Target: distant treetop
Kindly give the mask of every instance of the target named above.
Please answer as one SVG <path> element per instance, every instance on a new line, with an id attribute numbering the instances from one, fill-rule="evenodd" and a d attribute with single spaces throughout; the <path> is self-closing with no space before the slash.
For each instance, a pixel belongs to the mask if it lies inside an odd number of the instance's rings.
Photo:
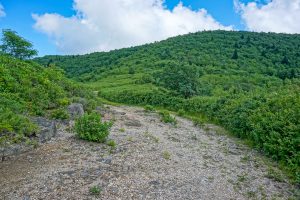
<path id="1" fill-rule="evenodd" d="M 23 60 L 32 58 L 32 57 L 37 55 L 38 54 L 37 50 L 35 50 L 33 49 L 33 45 L 28 41 L 17 34 L 17 32 L 9 29 L 3 29 L 2 32 L 2 40 L 1 38 L 2 43 L 0 46 L 1 53 L 3 53 Z"/>

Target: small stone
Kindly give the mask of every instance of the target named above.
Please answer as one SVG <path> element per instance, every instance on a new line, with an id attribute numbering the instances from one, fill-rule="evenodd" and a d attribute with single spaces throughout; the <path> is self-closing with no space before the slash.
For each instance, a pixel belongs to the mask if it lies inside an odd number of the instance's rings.
<path id="1" fill-rule="evenodd" d="M 159 181 L 155 180 L 154 181 L 150 181 L 149 184 L 152 185 L 159 185 L 160 184 Z"/>
<path id="2" fill-rule="evenodd" d="M 112 160 L 112 157 L 109 156 L 109 157 L 101 159 L 100 158 L 100 162 L 102 162 L 106 164 L 111 164 Z"/>
<path id="3" fill-rule="evenodd" d="M 133 120 L 129 120 L 125 122 L 125 125 L 129 126 L 140 127 L 142 126 L 141 122 L 139 120 L 131 119 Z"/>

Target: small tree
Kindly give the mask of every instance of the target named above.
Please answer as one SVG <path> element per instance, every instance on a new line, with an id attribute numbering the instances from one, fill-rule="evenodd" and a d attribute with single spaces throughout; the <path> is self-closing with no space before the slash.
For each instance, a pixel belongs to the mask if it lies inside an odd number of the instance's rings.
<path id="1" fill-rule="evenodd" d="M 159 80 L 159 84 L 167 88 L 175 91 L 182 95 L 186 98 L 188 98 L 198 93 L 198 88 L 199 82 L 198 80 L 201 75 L 199 70 L 198 70 L 196 66 L 186 65 L 175 65 L 173 66 L 169 66 L 164 68 L 162 72 L 156 75 L 157 80 Z"/>
<path id="2" fill-rule="evenodd" d="M 238 59 L 238 53 L 236 48 L 232 56 L 232 59 Z"/>
<path id="3" fill-rule="evenodd" d="M 0 48 L 3 53 L 21 59 L 29 59 L 34 56 L 37 55 L 38 52 L 36 50 L 32 49 L 33 45 L 28 41 L 17 34 L 18 33 L 9 29 L 5 29 L 1 31 L 3 36 L 2 39 L 2 45 L 0 45 Z"/>

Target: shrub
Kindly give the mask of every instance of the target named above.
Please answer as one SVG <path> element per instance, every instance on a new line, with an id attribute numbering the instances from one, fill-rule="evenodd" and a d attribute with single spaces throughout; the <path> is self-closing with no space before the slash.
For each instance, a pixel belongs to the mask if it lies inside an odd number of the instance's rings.
<path id="1" fill-rule="evenodd" d="M 179 117 L 180 116 L 184 116 L 185 115 L 185 111 L 182 109 L 181 108 L 178 112 Z"/>
<path id="2" fill-rule="evenodd" d="M 100 195 L 100 194 L 102 190 L 99 186 L 94 186 L 89 189 L 91 190 L 89 190 L 92 195 Z"/>
<path id="3" fill-rule="evenodd" d="M 51 118 L 55 119 L 59 119 L 64 120 L 69 119 L 70 116 L 69 115 L 65 109 L 59 108 L 61 109 L 58 109 L 54 110 L 51 114 Z"/>
<path id="4" fill-rule="evenodd" d="M 101 143 L 105 142 L 109 134 L 109 131 L 112 125 L 112 122 L 102 122 L 101 120 L 101 116 L 94 112 L 90 114 L 85 114 L 81 117 L 76 120 L 75 123 L 75 131 L 77 136 L 82 139 L 95 142 L 101 142 Z"/>
<path id="5" fill-rule="evenodd" d="M 161 117 L 161 121 L 165 123 L 169 123 L 175 125 L 177 124 L 177 122 L 174 116 L 173 118 L 167 111 L 163 111 L 159 113 Z"/>
<path id="6" fill-rule="evenodd" d="M 107 145 L 114 149 L 116 147 L 117 143 L 113 140 L 109 140 L 107 143 Z"/>
<path id="7" fill-rule="evenodd" d="M 146 105 L 144 108 L 146 112 L 151 112 L 155 110 L 153 106 L 149 105 Z"/>

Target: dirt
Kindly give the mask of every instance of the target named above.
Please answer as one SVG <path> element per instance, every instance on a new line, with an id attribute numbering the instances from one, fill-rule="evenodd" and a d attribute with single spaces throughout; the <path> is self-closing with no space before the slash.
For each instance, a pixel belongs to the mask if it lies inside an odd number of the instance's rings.
<path id="1" fill-rule="evenodd" d="M 105 120 L 115 119 L 109 139 L 115 140 L 117 144 L 115 149 L 107 145 L 78 140 L 73 133 L 68 133 L 68 127 L 62 125 L 59 129 L 57 136 L 45 144 L 41 145 L 32 151 L 12 157 L 8 160 L 0 163 L 0 199 L 20 199 L 24 200 L 41 199 L 113 199 L 196 199 L 287 199 L 293 196 L 296 188 L 288 183 L 284 176 L 265 163 L 261 155 L 242 144 L 236 139 L 226 136 L 221 128 L 211 125 L 207 125 L 201 128 L 194 126 L 192 122 L 186 119 L 175 117 L 179 123 L 175 126 L 161 122 L 158 114 L 146 112 L 140 108 L 122 106 L 118 107 L 110 106 L 108 110 L 103 112 Z M 94 187 L 101 189 L 99 193 L 89 191 Z"/>

